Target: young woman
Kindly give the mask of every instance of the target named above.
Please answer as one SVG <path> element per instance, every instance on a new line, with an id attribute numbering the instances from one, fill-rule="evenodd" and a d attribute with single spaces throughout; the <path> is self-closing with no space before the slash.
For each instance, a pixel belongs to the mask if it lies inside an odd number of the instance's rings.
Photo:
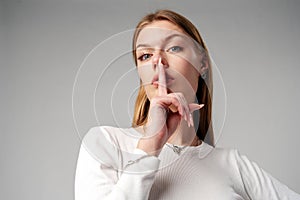
<path id="1" fill-rule="evenodd" d="M 77 164 L 75 187 L 75 200 L 118 199 L 173 199 L 220 199 L 224 200 L 241 199 L 300 199 L 300 196 L 278 181 L 244 156 L 239 155 L 238 150 L 215 148 L 211 122 L 212 98 L 212 71 L 208 51 L 198 31 L 191 22 L 179 14 L 169 10 L 160 10 L 144 17 L 137 26 L 133 38 L 133 55 L 141 81 L 138 95 L 136 101 L 132 128 L 119 128 L 106 126 L 94 127 L 86 135 L 82 143 Z"/>

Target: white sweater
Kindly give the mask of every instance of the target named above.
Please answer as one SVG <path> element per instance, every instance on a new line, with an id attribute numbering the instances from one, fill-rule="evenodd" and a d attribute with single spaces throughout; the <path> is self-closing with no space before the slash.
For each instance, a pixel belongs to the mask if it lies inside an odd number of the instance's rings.
<path id="1" fill-rule="evenodd" d="M 141 136 L 139 132 L 132 128 L 117 128 L 105 126 L 91 128 L 83 140 L 78 158 L 75 181 L 75 200 L 138 200 L 149 199 L 158 200 L 162 199 L 169 200 L 180 200 L 184 199 L 189 200 L 197 199 L 212 200 L 235 200 L 246 199 L 259 200 L 296 199 L 300 200 L 300 195 L 294 192 L 260 168 L 257 164 L 248 160 L 247 157 L 240 155 L 237 150 L 218 148 L 214 148 L 204 142 L 199 146 L 195 147 L 191 146 L 184 148 L 179 155 L 172 150 L 168 145 L 164 145 L 159 157 L 149 156 L 144 152 L 136 148 L 138 140 Z"/>

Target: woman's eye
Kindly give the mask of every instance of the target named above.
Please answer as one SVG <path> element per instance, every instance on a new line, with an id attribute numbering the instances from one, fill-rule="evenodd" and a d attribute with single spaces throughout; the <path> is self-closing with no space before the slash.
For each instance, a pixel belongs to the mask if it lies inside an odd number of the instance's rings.
<path id="1" fill-rule="evenodd" d="M 149 59 L 151 56 L 151 54 L 145 54 L 141 55 L 138 59 L 141 61 L 143 61 Z"/>
<path id="2" fill-rule="evenodd" d="M 175 47 L 171 47 L 168 51 L 173 52 L 178 52 L 182 51 L 182 47 L 178 46 L 173 46 Z"/>

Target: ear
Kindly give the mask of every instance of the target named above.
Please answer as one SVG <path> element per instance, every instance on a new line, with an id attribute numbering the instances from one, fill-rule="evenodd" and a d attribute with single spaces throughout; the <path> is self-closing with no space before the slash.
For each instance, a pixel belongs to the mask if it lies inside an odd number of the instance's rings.
<path id="1" fill-rule="evenodd" d="M 199 73 L 203 79 L 205 79 L 207 75 L 209 67 L 209 64 L 207 55 L 206 52 L 200 62 L 201 64 L 200 63 L 200 68 Z"/>

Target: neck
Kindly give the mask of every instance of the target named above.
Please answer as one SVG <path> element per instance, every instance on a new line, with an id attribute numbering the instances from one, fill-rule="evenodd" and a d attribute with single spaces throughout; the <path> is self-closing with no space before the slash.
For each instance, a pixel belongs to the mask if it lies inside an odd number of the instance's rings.
<path id="1" fill-rule="evenodd" d="M 179 146 L 197 146 L 201 144 L 202 143 L 201 139 L 200 141 L 196 135 L 195 127 L 188 127 L 187 122 L 184 120 L 182 120 L 178 128 L 168 140 L 167 143 L 173 144 Z M 136 130 L 143 134 L 144 134 L 144 131 L 143 126 L 138 126 L 140 127 L 135 127 Z"/>
<path id="2" fill-rule="evenodd" d="M 186 120 L 182 120 L 179 126 L 174 134 L 169 138 L 167 142 L 175 145 L 182 146 L 197 146 L 201 144 L 201 142 L 196 135 L 196 132 L 194 126 L 188 127 Z"/>

